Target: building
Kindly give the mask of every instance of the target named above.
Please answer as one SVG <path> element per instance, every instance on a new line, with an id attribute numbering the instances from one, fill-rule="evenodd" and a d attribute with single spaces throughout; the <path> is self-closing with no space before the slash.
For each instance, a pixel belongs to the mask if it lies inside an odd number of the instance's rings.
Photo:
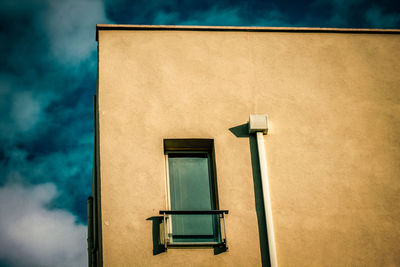
<path id="1" fill-rule="evenodd" d="M 269 234 L 274 233 L 276 257 L 279 266 L 400 266 L 400 260 L 400 38 L 400 30 L 280 28 L 205 27 L 98 25 L 98 84 L 96 102 L 96 138 L 93 189 L 93 196 L 89 202 L 89 254 L 92 266 L 270 266 Z M 270 201 L 273 227 L 267 230 L 263 191 L 259 160 L 264 148 L 267 158 Z M 249 134 L 248 117 L 253 114 L 268 114 L 268 135 L 261 136 L 264 145 L 258 151 L 255 133 Z"/>

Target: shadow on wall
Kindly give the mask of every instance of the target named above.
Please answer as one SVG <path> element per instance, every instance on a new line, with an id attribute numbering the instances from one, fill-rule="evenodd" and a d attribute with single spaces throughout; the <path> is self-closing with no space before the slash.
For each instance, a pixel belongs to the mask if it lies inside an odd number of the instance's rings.
<path id="1" fill-rule="evenodd" d="M 262 266 L 270 266 L 269 256 L 268 239 L 264 206 L 260 169 L 256 135 L 249 134 L 248 123 L 246 123 L 229 129 L 236 137 L 241 138 L 249 138 L 250 151 L 252 168 L 253 180 L 254 187 L 255 203 L 258 225 L 261 257 L 262 261 Z"/>
<path id="2" fill-rule="evenodd" d="M 145 219 L 147 220 L 151 220 L 152 222 L 152 227 L 153 247 L 153 255 L 157 255 L 161 253 L 166 251 L 164 246 L 161 242 L 160 234 L 160 227 L 163 222 L 163 216 L 155 216 Z"/>
<path id="3" fill-rule="evenodd" d="M 163 223 L 163 216 L 155 216 L 145 219 L 148 221 L 152 221 L 152 229 L 153 249 L 153 255 L 157 255 L 161 253 L 166 252 L 166 249 L 164 245 L 161 241 L 161 232 L 160 230 Z M 227 247 L 223 244 L 218 244 L 212 246 L 214 250 L 214 255 L 217 255 L 223 253 L 227 251 Z"/>

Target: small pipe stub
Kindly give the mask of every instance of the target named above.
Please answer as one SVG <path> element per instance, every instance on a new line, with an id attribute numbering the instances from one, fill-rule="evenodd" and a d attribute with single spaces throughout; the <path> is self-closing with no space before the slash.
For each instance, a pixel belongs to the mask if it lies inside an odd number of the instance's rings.
<path id="1" fill-rule="evenodd" d="M 256 114 L 258 115 L 251 114 L 249 120 L 249 133 L 262 132 L 265 136 L 268 132 L 268 116 L 265 114 Z"/>

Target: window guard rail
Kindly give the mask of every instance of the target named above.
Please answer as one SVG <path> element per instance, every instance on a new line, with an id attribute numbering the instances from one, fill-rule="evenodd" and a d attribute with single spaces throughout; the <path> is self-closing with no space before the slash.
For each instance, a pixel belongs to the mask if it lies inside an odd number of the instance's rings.
<path id="1" fill-rule="evenodd" d="M 159 210 L 159 214 L 163 216 L 164 234 L 164 244 L 165 252 L 169 246 L 173 247 L 184 246 L 213 246 L 218 248 L 223 251 L 227 251 L 228 247 L 227 246 L 227 236 L 226 231 L 225 214 L 227 214 L 230 212 L 227 210 Z M 208 214 L 212 215 L 213 214 L 219 215 L 219 219 L 224 223 L 220 224 L 220 228 L 223 224 L 223 231 L 220 231 L 221 235 L 221 243 L 208 242 L 210 243 L 205 242 L 179 243 L 170 243 L 168 234 L 167 225 L 168 220 L 171 215 L 208 215 Z"/>

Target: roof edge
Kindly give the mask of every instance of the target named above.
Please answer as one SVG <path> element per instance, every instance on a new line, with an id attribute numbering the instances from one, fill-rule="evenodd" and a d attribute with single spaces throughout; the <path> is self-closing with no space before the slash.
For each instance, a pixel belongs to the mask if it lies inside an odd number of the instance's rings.
<path id="1" fill-rule="evenodd" d="M 315 32 L 338 33 L 362 33 L 385 34 L 400 34 L 400 29 L 382 29 L 360 28 L 335 28 L 291 27 L 254 27 L 232 26 L 192 26 L 170 25 L 139 25 L 117 24 L 96 24 L 96 41 L 98 41 L 98 30 L 148 30 L 146 31 L 156 30 L 163 31 L 161 30 L 180 31 L 227 31 L 262 32 Z"/>

